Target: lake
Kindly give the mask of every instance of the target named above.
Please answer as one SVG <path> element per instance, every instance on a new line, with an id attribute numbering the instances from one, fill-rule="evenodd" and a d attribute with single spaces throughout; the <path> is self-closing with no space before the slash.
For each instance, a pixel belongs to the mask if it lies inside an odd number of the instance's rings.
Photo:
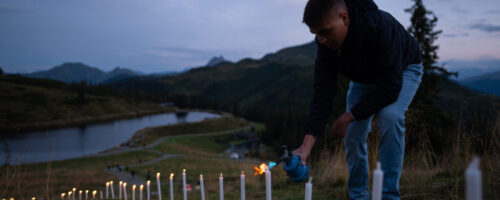
<path id="1" fill-rule="evenodd" d="M 167 113 L 149 115 L 141 117 L 124 119 L 86 125 L 87 126 L 63 128 L 54 130 L 38 131 L 12 135 L 0 136 L 0 164 L 3 165 L 8 162 L 14 165 L 24 163 L 30 163 L 59 160 L 84 156 L 97 153 L 117 146 L 127 141 L 138 130 L 148 127 L 166 125 L 187 122 L 197 122 L 209 118 L 216 118 L 220 115 L 206 112 L 191 111 L 183 114 Z"/>

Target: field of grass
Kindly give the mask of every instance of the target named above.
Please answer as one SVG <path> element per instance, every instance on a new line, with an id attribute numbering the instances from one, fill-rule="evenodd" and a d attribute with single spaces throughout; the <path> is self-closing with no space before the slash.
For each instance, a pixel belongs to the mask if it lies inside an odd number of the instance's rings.
<path id="1" fill-rule="evenodd" d="M 146 128 L 146 130 L 142 130 L 135 134 L 131 140 L 134 141 L 134 146 L 142 146 L 150 144 L 156 140 L 161 137 L 170 136 L 182 135 L 187 133 L 191 134 L 206 133 L 213 132 L 217 132 L 236 129 L 248 126 L 251 124 L 244 119 L 226 115 L 216 119 L 210 119 L 199 122 L 194 126 L 190 123 L 184 123 L 167 126 L 156 127 L 150 128 Z"/>
<path id="2" fill-rule="evenodd" d="M 154 173 L 159 171 L 162 175 L 162 193 L 164 198 L 169 196 L 168 174 L 174 173 L 175 199 L 182 199 L 182 186 L 181 171 L 186 168 L 187 176 L 187 183 L 193 187 L 193 191 L 188 192 L 188 199 L 200 199 L 200 191 L 195 189 L 198 184 L 199 176 L 203 174 L 207 199 L 218 199 L 218 178 L 222 172 L 224 179 L 224 190 L 226 199 L 239 199 L 240 172 L 245 171 L 247 199 L 265 199 L 265 183 L 264 176 L 253 176 L 254 167 L 267 160 L 260 157 L 254 157 L 241 160 L 233 160 L 221 155 L 230 144 L 239 141 L 231 134 L 217 135 L 181 136 L 167 139 L 151 149 L 108 156 L 74 159 L 56 162 L 1 168 L 0 194 L 6 194 L 22 199 L 30 198 L 33 194 L 41 198 L 49 196 L 53 197 L 74 187 L 104 190 L 104 182 L 111 180 L 118 181 L 115 177 L 103 171 L 106 165 L 118 163 L 127 166 L 153 159 L 159 156 L 150 151 L 158 151 L 165 154 L 182 154 L 179 156 L 144 166 L 128 167 L 137 172 L 139 176 L 145 178 L 148 170 Z M 400 184 L 402 199 L 464 199 L 464 170 L 473 155 L 467 153 L 467 148 L 463 148 L 442 157 L 438 162 L 430 164 L 426 162 L 425 149 L 420 153 L 412 153 L 406 157 Z M 348 174 L 344 150 L 340 147 L 332 150 L 324 149 L 318 162 L 310 163 L 313 180 L 313 199 L 348 199 L 347 180 Z M 228 115 L 228 119 L 221 118 L 196 123 L 159 127 L 146 130 L 144 134 L 153 134 L 148 141 L 153 141 L 159 137 L 172 134 L 177 135 L 228 130 L 247 126 L 249 122 Z M 284 200 L 296 200 L 304 198 L 304 183 L 294 183 L 288 179 L 280 165 L 272 170 L 272 183 L 273 199 Z M 492 152 L 481 158 L 481 167 L 483 174 L 484 199 L 499 199 L 500 195 L 496 188 L 500 188 L 500 173 L 497 169 L 499 162 L 498 153 Z M 369 138 L 370 155 L 375 155 L 377 142 Z M 261 131 L 266 128 L 256 122 L 254 129 Z M 370 156 L 370 168 L 373 169 L 376 157 Z M 155 180 L 152 180 L 152 192 L 156 191 Z M 231 125 L 228 121 L 235 123 Z"/>
<path id="3" fill-rule="evenodd" d="M 20 77 L 12 75 L 0 75 L 0 134 L 12 134 L 25 131 L 48 129 L 84 124 L 121 118 L 132 117 L 156 113 L 173 111 L 173 108 L 165 108 L 155 104 L 144 102 L 139 102 L 127 97 L 123 97 L 110 93 L 106 93 L 106 89 L 86 86 L 83 100 L 79 97 L 79 89 L 65 83 L 57 81 Z"/>

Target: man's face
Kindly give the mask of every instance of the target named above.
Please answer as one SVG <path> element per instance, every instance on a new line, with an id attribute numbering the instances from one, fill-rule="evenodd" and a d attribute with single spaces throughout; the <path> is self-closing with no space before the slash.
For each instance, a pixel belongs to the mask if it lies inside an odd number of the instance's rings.
<path id="1" fill-rule="evenodd" d="M 309 27 L 311 33 L 315 34 L 319 42 L 320 43 L 333 50 L 338 50 L 341 46 L 347 34 L 348 29 L 349 19 L 347 12 L 344 10 L 338 10 L 332 9 L 331 13 L 325 17 L 318 27 Z"/>

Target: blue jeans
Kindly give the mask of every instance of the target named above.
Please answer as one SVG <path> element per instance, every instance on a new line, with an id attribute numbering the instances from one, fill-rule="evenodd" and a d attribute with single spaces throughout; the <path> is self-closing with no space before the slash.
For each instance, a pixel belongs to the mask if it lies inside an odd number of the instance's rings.
<path id="1" fill-rule="evenodd" d="M 385 107 L 377 113 L 378 117 L 377 128 L 380 133 L 379 158 L 384 174 L 383 189 L 383 199 L 400 199 L 399 185 L 399 181 L 403 164 L 405 141 L 405 130 L 404 115 L 408 108 L 420 84 L 423 73 L 423 66 L 420 64 L 413 64 L 408 66 L 403 72 L 402 88 L 399 94 L 397 101 Z M 366 119 L 358 121 L 353 121 L 349 126 L 344 142 L 349 173 L 348 184 L 350 199 L 370 199 L 370 191 L 368 185 L 368 164 L 367 137 L 371 130 L 372 119 L 373 115 Z M 376 89 L 376 85 L 370 85 L 353 82 L 351 80 L 346 100 L 347 102 L 346 107 L 348 111 L 362 99 L 363 95 L 367 94 Z"/>

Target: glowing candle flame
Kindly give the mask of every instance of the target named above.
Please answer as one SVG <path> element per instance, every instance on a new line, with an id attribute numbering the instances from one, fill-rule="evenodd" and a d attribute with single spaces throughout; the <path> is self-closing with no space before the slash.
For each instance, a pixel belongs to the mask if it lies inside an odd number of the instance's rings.
<path id="1" fill-rule="evenodd" d="M 254 169 L 257 171 L 255 172 L 254 173 L 255 176 L 260 175 L 262 175 L 268 167 L 265 163 L 263 163 L 258 166 L 260 167 L 254 166 Z"/>
<path id="2" fill-rule="evenodd" d="M 171 173 L 170 176 L 170 178 L 173 178 L 174 174 L 175 173 Z"/>
<path id="3" fill-rule="evenodd" d="M 158 179 L 160 177 L 160 173 L 157 173 L 156 176 Z"/>

